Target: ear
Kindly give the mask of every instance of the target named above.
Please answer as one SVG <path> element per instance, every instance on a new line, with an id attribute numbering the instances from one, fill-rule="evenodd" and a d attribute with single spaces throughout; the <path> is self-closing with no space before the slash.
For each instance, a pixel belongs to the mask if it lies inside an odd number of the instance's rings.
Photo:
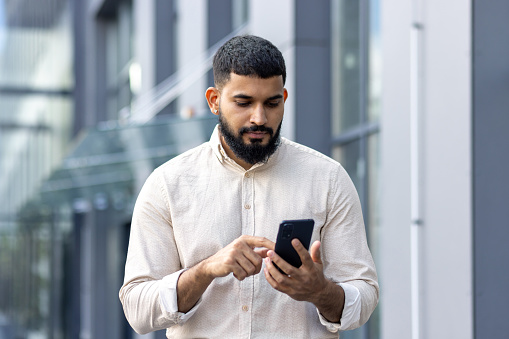
<path id="1" fill-rule="evenodd" d="M 205 95 L 206 95 L 207 102 L 213 114 L 218 115 L 219 105 L 220 93 L 218 89 L 214 87 L 209 87 L 206 91 Z"/>
<path id="2" fill-rule="evenodd" d="M 288 95 L 287 89 L 285 88 L 284 87 L 283 99 L 284 97 L 284 102 L 286 102 Z"/>

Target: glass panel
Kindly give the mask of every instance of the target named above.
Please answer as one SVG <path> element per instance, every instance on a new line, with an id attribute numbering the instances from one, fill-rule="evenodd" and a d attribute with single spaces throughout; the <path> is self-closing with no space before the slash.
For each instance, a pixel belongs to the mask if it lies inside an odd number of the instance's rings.
<path id="1" fill-rule="evenodd" d="M 378 257 L 379 249 L 378 250 L 379 228 L 379 191 L 380 193 L 379 180 L 380 165 L 379 160 L 379 133 L 368 136 L 368 162 L 367 171 L 368 189 L 367 210 L 369 211 L 368 228 L 368 233 L 369 237 L 368 239 L 370 248 L 372 253 L 375 258 Z"/>
<path id="2" fill-rule="evenodd" d="M 381 62 L 382 64 L 381 55 L 381 44 L 380 19 L 380 0 L 370 0 L 370 25 L 369 48 L 369 72 L 368 115 L 368 120 L 371 122 L 378 121 L 380 114 L 381 106 L 380 108 L 381 94 Z"/>
<path id="3" fill-rule="evenodd" d="M 360 141 L 359 140 L 346 144 L 342 146 L 338 146 L 333 149 L 333 158 L 340 162 L 347 172 L 352 180 L 358 192 L 362 203 L 362 188 L 363 184 L 362 182 L 364 175 L 364 167 L 363 162 L 360 156 Z"/>
<path id="4" fill-rule="evenodd" d="M 71 131 L 73 107 L 71 98 L 50 97 L 37 95 L 11 96 L 0 95 L 0 137 L 0 197 L 0 213 L 12 213 L 32 195 L 43 180 L 63 157 L 67 149 L 71 135 Z M 6 111 L 10 114 L 2 114 Z"/>
<path id="5" fill-rule="evenodd" d="M 72 28 L 69 0 L 12 1 L 0 0 L 0 324 L 0 338 L 63 338 L 61 317 L 64 300 L 62 294 L 63 236 L 69 226 L 61 215 L 35 203 L 38 188 L 66 152 L 70 140 L 73 112 L 72 89 L 73 83 L 72 60 Z"/>
<path id="6" fill-rule="evenodd" d="M 133 21 L 132 16 L 132 5 L 130 0 L 123 0 L 119 5 L 115 18 L 109 22 L 106 28 L 106 64 L 107 84 L 108 84 L 106 101 L 107 117 L 110 121 L 119 119 L 119 110 L 130 105 L 132 97 L 130 82 L 130 69 L 132 62 L 133 51 L 132 40 Z"/>
<path id="7" fill-rule="evenodd" d="M 379 194 L 380 190 L 379 183 L 380 166 L 379 155 L 379 133 L 368 136 L 367 149 L 367 164 L 367 186 L 368 190 L 366 202 L 367 206 L 367 215 L 369 216 L 366 221 L 368 240 L 369 246 L 376 265 L 380 254 L 379 246 L 380 232 L 380 225 Z M 375 310 L 370 319 L 367 326 L 369 327 L 369 338 L 374 339 L 379 338 L 380 318 L 380 305 Z"/>
<path id="8" fill-rule="evenodd" d="M 36 89 L 53 90 L 69 89 L 72 84 L 71 62 L 72 58 L 72 32 L 69 28 L 70 23 L 69 19 L 68 4 L 66 0 L 44 0 L 27 3 L 23 5 L 16 1 L 9 1 L 1 0 L 0 5 L 0 88 L 10 90 Z"/>
<path id="9" fill-rule="evenodd" d="M 363 65 L 361 58 L 361 41 L 360 21 L 361 1 L 338 0 L 334 3 L 335 11 L 331 19 L 333 23 L 332 42 L 333 50 L 332 57 L 332 61 L 334 73 L 333 78 L 333 115 L 332 119 L 333 137 L 346 130 L 359 124 L 361 120 L 361 102 L 362 98 L 361 85 L 361 68 Z"/>
<path id="10" fill-rule="evenodd" d="M 152 170 L 173 157 L 208 140 L 213 129 L 217 122 L 217 118 L 212 117 L 183 120 L 175 119 L 154 122 L 139 126 L 113 126 L 101 129 L 91 129 L 86 136 L 76 147 L 70 156 L 65 159 L 60 169 L 54 172 L 47 182 L 42 186 L 44 200 L 53 204 L 78 199 L 92 199 L 98 194 L 107 193 L 109 199 L 114 201 L 119 200 L 119 206 L 135 198 L 133 189 L 140 186 Z"/>
<path id="11" fill-rule="evenodd" d="M 368 126 L 367 122 L 377 122 L 380 114 L 381 80 L 380 25 L 379 20 L 380 0 L 363 0 L 359 1 L 335 0 L 332 4 L 332 32 L 333 94 L 332 102 L 333 110 L 332 121 L 333 137 L 340 137 L 351 128 Z M 334 147 L 333 156 L 342 164 L 349 174 L 358 192 L 362 205 L 369 245 L 376 263 L 378 255 L 379 222 L 378 199 L 379 186 L 378 182 L 379 166 L 378 133 L 371 135 L 363 134 L 353 141 Z M 379 313 L 377 308 L 367 324 L 356 330 L 342 333 L 340 337 L 348 339 L 370 339 L 379 338 Z"/>
<path id="12" fill-rule="evenodd" d="M 16 227 L 8 231 L 0 226 L 0 316 L 1 322 L 0 333 L 8 338 L 63 338 L 63 326 L 61 318 L 63 301 L 63 250 L 65 230 L 69 229 L 69 220 L 64 220 L 64 214 L 57 218 L 53 213 L 42 210 L 33 209 L 27 206 L 23 210 L 23 214 L 15 221 Z"/>
<path id="13" fill-rule="evenodd" d="M 248 11 L 249 5 L 248 0 L 237 0 L 232 2 L 232 16 L 233 28 L 234 30 L 238 28 L 242 25 L 246 23 L 248 19 Z"/>

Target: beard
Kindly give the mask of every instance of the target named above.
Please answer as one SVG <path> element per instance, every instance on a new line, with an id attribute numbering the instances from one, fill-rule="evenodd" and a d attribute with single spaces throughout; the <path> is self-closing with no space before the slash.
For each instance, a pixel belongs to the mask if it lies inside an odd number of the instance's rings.
<path id="1" fill-rule="evenodd" d="M 280 133 L 282 122 L 279 125 L 275 133 L 272 128 L 268 127 L 255 125 L 251 127 L 244 127 L 240 128 L 237 135 L 235 135 L 233 130 L 221 113 L 221 109 L 219 109 L 219 128 L 226 143 L 235 155 L 238 158 L 252 165 L 261 162 L 265 162 L 276 150 L 280 144 Z M 262 139 L 250 139 L 250 143 L 245 143 L 243 139 L 243 134 L 247 132 L 254 132 L 256 131 L 267 132 L 269 135 L 269 142 L 265 145 L 261 145 Z"/>

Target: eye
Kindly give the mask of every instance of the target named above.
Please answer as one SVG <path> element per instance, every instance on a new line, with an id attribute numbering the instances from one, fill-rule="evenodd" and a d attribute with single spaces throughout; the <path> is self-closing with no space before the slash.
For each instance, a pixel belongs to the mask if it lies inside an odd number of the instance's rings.
<path id="1" fill-rule="evenodd" d="M 248 102 L 238 102 L 237 100 L 236 104 L 241 107 L 245 107 L 249 106 L 250 103 Z"/>
<path id="2" fill-rule="evenodd" d="M 275 108 L 279 106 L 280 101 L 277 101 L 273 102 L 269 102 L 268 101 L 267 106 L 271 108 Z"/>

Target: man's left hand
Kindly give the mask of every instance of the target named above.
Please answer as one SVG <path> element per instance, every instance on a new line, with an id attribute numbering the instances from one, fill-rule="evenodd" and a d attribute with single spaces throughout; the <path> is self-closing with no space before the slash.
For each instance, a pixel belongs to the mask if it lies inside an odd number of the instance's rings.
<path id="1" fill-rule="evenodd" d="M 292 244 L 299 255 L 302 262 L 301 267 L 297 268 L 288 263 L 273 251 L 268 251 L 265 261 L 265 266 L 264 273 L 267 280 L 272 287 L 298 301 L 307 301 L 313 303 L 324 317 L 332 322 L 339 322 L 344 305 L 344 291 L 340 286 L 332 282 L 325 277 L 323 273 L 323 265 L 320 255 L 320 241 L 315 241 L 308 252 L 298 239 L 293 239 Z M 281 273 L 274 265 L 274 263 L 283 271 L 288 275 Z"/>

